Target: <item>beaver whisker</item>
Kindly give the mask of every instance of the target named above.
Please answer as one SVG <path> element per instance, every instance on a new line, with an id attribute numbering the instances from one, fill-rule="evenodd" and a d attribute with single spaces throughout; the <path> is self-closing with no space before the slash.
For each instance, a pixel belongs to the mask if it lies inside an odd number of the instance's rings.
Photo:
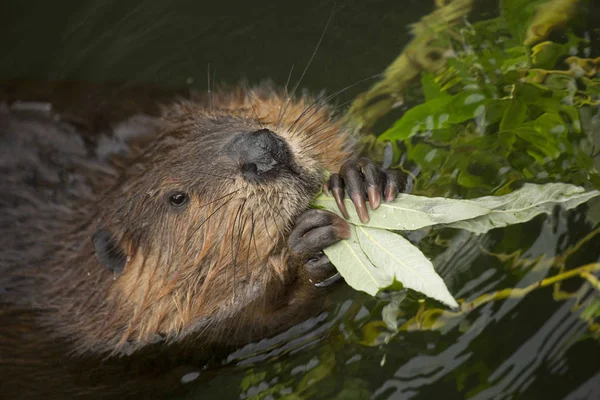
<path id="1" fill-rule="evenodd" d="M 316 127 L 307 127 L 307 129 L 310 129 L 311 135 L 306 144 L 307 148 L 312 150 L 318 147 L 323 147 L 323 150 L 319 153 L 324 153 L 329 150 L 324 145 L 335 138 L 336 134 L 334 131 L 330 131 L 325 137 L 319 137 L 318 134 L 329 129 L 329 127 L 326 123 L 335 118 L 341 113 L 341 107 L 344 105 L 341 105 L 339 110 L 332 114 L 326 117 L 323 117 L 322 119 Z"/>
<path id="2" fill-rule="evenodd" d="M 276 242 L 275 240 L 270 233 L 270 231 L 269 231 L 266 219 L 266 215 L 263 214 L 263 221 L 265 228 L 265 230 L 269 238 L 270 238 L 272 243 L 275 244 Z"/>
<path id="3" fill-rule="evenodd" d="M 250 102 L 250 106 L 253 114 L 255 122 L 259 125 L 261 129 L 265 127 L 264 126 L 261 121 L 258 115 L 256 110 L 255 105 L 254 91 L 250 89 L 247 89 L 247 94 L 249 98 Z"/>
<path id="4" fill-rule="evenodd" d="M 305 108 L 302 112 L 290 126 L 290 131 L 294 134 L 298 133 L 300 129 L 297 124 L 306 117 L 306 120 L 308 120 L 323 107 L 326 105 L 326 101 L 329 96 L 321 95 L 313 101 L 311 105 Z M 313 111 L 309 116 L 308 112 L 312 110 Z"/>
<path id="5" fill-rule="evenodd" d="M 189 226 L 186 232 L 185 236 L 185 240 L 181 250 L 182 254 L 187 254 L 188 250 L 188 246 L 191 242 L 195 235 L 199 230 L 202 226 L 205 223 L 217 212 L 224 206 L 229 202 L 225 201 L 222 205 L 215 210 L 203 222 L 198 225 L 200 226 L 195 227 L 191 233 L 192 225 Z M 203 208 L 218 201 L 231 196 L 240 191 L 242 189 L 237 189 L 227 194 L 209 202 L 203 204 L 198 207 Z"/>
<path id="6" fill-rule="evenodd" d="M 325 146 L 326 145 L 330 142 L 330 141 L 335 139 L 335 132 L 332 132 L 328 134 L 324 138 L 308 140 L 306 145 L 308 149 L 313 150 L 318 147 L 323 147 L 322 151 L 318 153 L 320 155 L 325 153 L 330 149 Z M 326 127 L 321 129 L 312 133 L 316 135 L 318 133 L 322 132 Z"/>
<path id="7" fill-rule="evenodd" d="M 219 206 L 206 218 L 198 225 L 192 234 L 187 240 L 191 240 L 192 237 L 196 235 L 202 226 L 207 222 L 222 208 L 229 203 L 232 199 L 231 198 L 227 200 L 224 203 Z M 234 194 L 236 192 L 234 192 L 230 194 Z"/>
<path id="8" fill-rule="evenodd" d="M 183 260 L 184 257 L 191 255 L 188 253 L 190 253 L 189 244 L 190 244 L 192 235 L 190 233 L 192 226 L 191 224 L 188 224 L 184 235 L 185 240 L 184 240 L 183 244 L 180 249 L 180 253 Z M 194 255 L 195 256 L 197 255 L 197 251 Z M 200 258 L 202 257 L 196 257 L 196 259 Z"/>
<path id="9" fill-rule="evenodd" d="M 211 176 L 222 179 L 232 181 L 232 182 L 236 180 L 236 178 L 231 176 L 237 174 L 237 169 L 232 167 L 219 166 L 221 172 L 227 175 L 222 175 L 213 173 L 209 173 L 201 171 L 194 170 L 194 180 L 192 181 L 193 185 L 201 185 L 203 182 L 202 178 L 205 176 Z M 214 167 L 214 163 L 212 161 L 206 163 L 197 165 L 197 170 L 205 167 Z"/>
<path id="10" fill-rule="evenodd" d="M 349 100 L 337 106 L 327 114 L 317 119 L 310 124 L 312 125 L 307 126 L 306 129 L 312 132 L 312 136 L 315 137 L 318 132 L 325 128 L 328 128 L 327 122 L 329 122 L 337 117 L 342 112 L 342 108 L 348 104 L 352 103 L 353 100 Z M 303 123 L 298 126 L 298 130 L 301 129 L 303 124 L 310 120 L 306 119 Z"/>
<path id="11" fill-rule="evenodd" d="M 227 180 L 235 181 L 235 178 L 230 177 L 226 176 L 223 176 L 212 173 L 210 173 L 202 171 L 196 171 L 193 173 L 200 175 L 210 176 L 222 179 Z M 207 163 L 206 165 L 208 165 Z"/>
<path id="12" fill-rule="evenodd" d="M 279 225 L 276 220 L 275 215 L 271 214 L 266 214 L 264 215 L 265 227 L 268 225 L 266 217 L 270 217 L 273 219 L 274 225 L 276 230 L 279 235 L 280 236 L 275 238 L 270 235 L 269 236 L 271 237 L 273 244 L 277 244 L 279 240 L 279 238 L 284 236 L 284 235 L 279 228 Z M 269 202 L 270 201 L 265 201 L 264 204 L 266 204 L 271 210 L 276 211 L 273 207 Z"/>
<path id="13" fill-rule="evenodd" d="M 282 217 L 281 212 L 277 209 L 268 201 L 268 200 L 264 202 L 270 207 L 272 211 L 274 211 L 277 216 L 279 216 L 279 217 L 284 224 L 285 225 L 288 221 Z M 275 218 L 276 217 L 272 215 L 273 218 L 275 223 L 275 226 L 280 236 L 280 237 L 284 237 L 284 235 L 279 228 L 279 227 Z"/>
<path id="14" fill-rule="evenodd" d="M 281 231 L 278 226 L 277 221 L 274 215 L 271 215 L 271 219 L 272 218 L 278 232 L 280 236 L 279 240 L 280 239 L 285 238 L 285 236 Z M 276 242 L 277 244 L 277 241 Z"/>
<path id="15" fill-rule="evenodd" d="M 288 88 L 294 68 L 293 64 L 288 75 L 285 86 L 284 87 L 284 92 L 285 96 L 284 96 L 287 100 L 289 97 Z M 279 127 L 279 123 L 283 117 L 282 113 L 282 109 L 283 103 L 282 103 L 279 108 L 277 123 L 277 127 Z"/>
<path id="16" fill-rule="evenodd" d="M 265 257 L 265 255 L 261 255 L 258 249 L 258 245 L 256 239 L 256 233 L 254 232 L 255 222 L 255 214 L 253 211 L 252 216 L 252 221 L 253 227 L 252 227 L 254 234 L 252 238 L 254 243 L 255 252 L 257 256 L 257 260 L 259 260 L 262 258 L 260 257 Z M 275 243 L 268 233 L 268 231 L 267 230 L 267 234 L 271 240 L 272 243 Z M 266 228 L 266 223 L 265 226 Z"/>
<path id="17" fill-rule="evenodd" d="M 295 129 L 296 125 L 299 121 L 305 117 L 309 110 L 314 110 L 309 117 L 310 117 L 320 110 L 323 107 L 327 105 L 330 100 L 338 96 L 348 90 L 354 86 L 360 84 L 366 80 L 361 80 L 351 85 L 349 85 L 329 95 L 324 94 L 315 99 L 312 104 L 303 111 L 294 122 L 290 125 L 290 129 L 293 132 L 297 132 L 300 128 Z M 366 79 L 372 79 L 371 77 Z"/>
<path id="18" fill-rule="evenodd" d="M 310 106 L 306 108 L 290 126 L 293 134 L 299 130 L 294 128 L 297 123 L 303 118 L 309 110 L 314 109 L 318 105 L 322 106 L 326 106 L 328 102 L 346 91 L 358 85 L 367 81 L 379 78 L 382 75 L 379 73 L 359 80 L 336 91 L 329 95 L 322 95 L 316 98 Z M 314 113 L 319 111 L 321 107 L 318 107 L 311 115 L 311 117 Z M 341 105 L 344 105 L 352 102 L 353 100 L 345 102 Z M 341 108 L 338 106 L 333 109 Z"/>
<path id="19" fill-rule="evenodd" d="M 256 242 L 254 236 L 255 235 L 254 228 L 255 230 L 254 212 L 255 211 L 251 210 L 250 220 L 251 220 L 250 234 L 248 244 L 248 248 L 246 256 L 246 268 L 245 272 L 246 278 L 244 279 L 248 280 L 249 278 L 249 267 L 250 255 L 250 251 L 252 247 L 252 242 L 254 239 L 255 249 L 257 252 L 257 260 L 260 260 L 260 256 L 258 253 L 256 246 Z"/>
<path id="20" fill-rule="evenodd" d="M 235 233 L 236 225 L 241 214 L 243 207 L 248 200 L 244 199 L 243 203 L 239 206 L 236 212 L 234 217 L 233 224 L 231 232 L 231 250 L 233 269 L 233 297 L 235 300 L 236 294 L 236 267 L 237 251 L 234 251 Z M 238 241 L 238 247 L 239 245 L 239 239 Z"/>
<path id="21" fill-rule="evenodd" d="M 214 203 L 222 199 L 233 195 L 237 193 L 242 189 L 240 188 L 239 188 L 227 194 L 210 201 L 206 203 L 200 205 L 199 207 L 202 208 Z"/>
<path id="22" fill-rule="evenodd" d="M 213 94 L 211 90 L 210 69 L 210 63 L 208 63 L 207 66 L 207 95 L 209 102 L 209 109 L 212 110 L 214 109 L 213 96 Z"/>
<path id="23" fill-rule="evenodd" d="M 169 286 L 169 282 L 174 282 L 178 276 L 181 276 L 181 269 L 177 268 L 179 266 L 173 262 L 166 262 L 166 270 L 163 274 L 163 280 L 165 283 L 164 287 L 163 292 L 167 292 L 171 290 Z M 168 260 L 179 259 L 186 259 L 188 256 L 188 247 L 189 241 L 185 240 L 182 246 L 173 248 L 169 247 L 169 253 Z M 185 239 L 190 237 L 188 233 L 191 228 L 191 224 L 187 224 L 186 229 L 184 235 Z M 173 268 L 176 268 L 174 275 L 173 272 Z M 175 255 L 179 255 L 179 257 L 175 257 Z"/>
<path id="24" fill-rule="evenodd" d="M 250 217 L 251 216 L 246 215 L 245 216 L 239 230 L 238 241 L 236 249 L 236 261 L 238 260 L 238 256 L 240 251 L 240 246 L 242 242 L 242 237 L 244 233 L 246 230 L 246 226 L 247 222 Z M 250 235 L 248 243 L 248 248 L 246 256 L 246 277 L 248 277 L 248 269 L 249 255 L 251 246 L 251 242 L 252 238 Z"/>
<path id="25" fill-rule="evenodd" d="M 283 116 L 287 110 L 288 107 L 292 99 L 300 85 L 318 50 L 322 42 L 326 32 L 334 14 L 335 8 L 335 4 L 330 13 L 322 33 L 316 46 L 298 81 L 294 87 L 291 94 L 286 102 L 285 107 L 282 113 L 279 113 Z M 276 126 L 278 130 L 282 119 L 278 120 Z"/>
<path id="26" fill-rule="evenodd" d="M 242 208 L 242 212 L 240 214 L 240 221 L 242 221 L 239 225 L 237 239 L 235 254 L 234 259 L 234 268 L 238 267 L 237 266 L 237 261 L 238 259 L 240 246 L 242 238 L 242 234 L 243 234 L 246 226 L 246 222 L 248 218 L 248 216 L 244 216 L 243 220 L 241 220 L 241 215 L 244 215 L 243 209 L 246 203 L 246 201 L 245 200 L 241 207 Z"/>

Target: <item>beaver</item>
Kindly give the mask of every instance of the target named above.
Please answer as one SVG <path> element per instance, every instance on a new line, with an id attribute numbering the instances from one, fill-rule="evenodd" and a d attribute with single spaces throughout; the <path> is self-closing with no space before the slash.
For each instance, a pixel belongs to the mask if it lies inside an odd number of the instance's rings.
<path id="1" fill-rule="evenodd" d="M 320 311 L 324 294 L 340 277 L 321 250 L 349 236 L 349 226 L 345 219 L 327 211 L 309 208 L 311 200 L 321 190 L 332 191 L 344 216 L 348 215 L 341 199 L 350 195 L 361 219 L 368 220 L 367 201 L 372 209 L 396 196 L 402 186 L 398 175 L 356 155 L 356 134 L 323 99 L 304 95 L 293 97 L 271 85 L 215 90 L 209 95 L 177 95 L 152 103 L 152 109 L 136 109 L 97 129 L 89 113 L 76 116 L 58 103 L 9 99 L 0 105 L 0 373 L 3 392 L 23 396 L 82 394 L 81 382 L 82 360 L 96 359 L 94 371 L 101 365 L 117 368 L 120 377 L 137 356 L 149 355 L 162 362 L 171 351 L 191 353 L 209 348 L 238 346 L 278 333 Z M 93 377 L 95 387 L 106 374 L 98 374 Z"/>

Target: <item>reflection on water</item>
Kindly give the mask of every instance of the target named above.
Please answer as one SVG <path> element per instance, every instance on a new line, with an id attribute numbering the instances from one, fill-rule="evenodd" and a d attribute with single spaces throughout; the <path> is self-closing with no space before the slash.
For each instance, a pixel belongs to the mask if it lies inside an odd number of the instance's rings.
<path id="1" fill-rule="evenodd" d="M 339 289 L 332 309 L 279 336 L 253 344 L 230 355 L 222 368 L 185 378 L 179 398 L 239 398 L 408 399 L 499 398 L 600 399 L 600 342 L 589 335 L 589 326 L 580 315 L 597 296 L 590 284 L 577 279 L 560 285 L 540 288 L 525 296 L 487 302 L 459 316 L 443 315 L 441 329 L 432 329 L 433 321 L 415 319 L 420 305 L 412 293 L 403 304 L 398 324 L 407 328 L 398 332 L 388 331 L 380 321 L 383 302 L 345 288 Z M 245 77 L 253 81 L 269 77 L 284 85 L 292 65 L 298 72 L 310 56 L 332 5 L 321 1 L 285 2 L 239 2 L 235 7 L 191 1 L 170 3 L 146 0 L 131 6 L 115 2 L 70 1 L 25 3 L 14 1 L 5 4 L 7 12 L 0 17 L 5 34 L 0 40 L 5 56 L 0 64 L 0 75 L 6 79 L 19 76 L 53 79 L 110 80 L 145 80 L 171 86 L 190 84 L 205 88 L 206 65 L 215 66 L 218 81 L 233 82 Z M 480 238 L 464 232 L 444 232 L 423 239 L 419 246 L 428 252 L 455 297 L 472 301 L 484 294 L 512 287 L 523 288 L 557 272 L 552 259 L 572 249 L 567 265 L 572 267 L 598 261 L 599 236 L 584 239 L 599 223 L 586 221 L 589 209 L 584 205 L 573 211 L 538 217 L 529 223 L 492 232 Z M 338 2 L 336 15 L 303 85 L 309 88 L 336 90 L 382 70 L 397 54 L 408 38 L 405 27 L 432 7 L 419 1 L 371 1 Z M 496 3 L 486 0 L 482 8 Z"/>

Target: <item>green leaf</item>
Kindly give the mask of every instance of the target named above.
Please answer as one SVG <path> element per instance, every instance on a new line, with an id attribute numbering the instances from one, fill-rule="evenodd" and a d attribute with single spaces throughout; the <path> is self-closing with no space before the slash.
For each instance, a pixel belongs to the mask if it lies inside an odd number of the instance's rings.
<path id="1" fill-rule="evenodd" d="M 364 291 L 372 296 L 376 295 L 378 291 L 392 284 L 394 275 L 390 275 L 388 271 L 381 270 L 373 265 L 363 251 L 358 241 L 355 228 L 351 225 L 351 236 L 348 240 L 343 240 L 325 249 L 324 251 L 330 261 L 336 268 L 348 285 L 357 290 Z"/>
<path id="2" fill-rule="evenodd" d="M 534 121 L 524 123 L 514 131 L 517 136 L 531 144 L 527 150 L 530 155 L 535 158 L 537 162 L 542 164 L 549 160 L 545 158 L 554 159 L 559 157 L 570 145 L 567 139 L 568 127 L 562 117 L 556 111 L 543 114 Z"/>
<path id="3" fill-rule="evenodd" d="M 524 122 L 527 116 L 527 107 L 523 101 L 517 98 L 514 98 L 509 107 L 505 111 L 504 115 L 500 123 L 500 131 L 506 131 L 517 127 Z"/>
<path id="4" fill-rule="evenodd" d="M 519 42 L 524 41 L 529 22 L 533 19 L 538 4 L 542 3 L 547 0 L 500 0 L 500 7 L 501 15 L 507 23 L 511 33 Z"/>
<path id="5" fill-rule="evenodd" d="M 561 106 L 561 111 L 566 117 L 572 128 L 575 133 L 581 133 L 581 125 L 578 108 L 571 106 Z"/>
<path id="6" fill-rule="evenodd" d="M 442 148 L 434 147 L 426 143 L 418 143 L 414 145 L 408 144 L 410 148 L 408 152 L 408 156 L 417 163 L 421 165 L 427 165 L 429 168 L 436 169 L 440 168 L 447 158 L 448 156 L 448 151 Z"/>
<path id="7" fill-rule="evenodd" d="M 448 227 L 463 229 L 479 234 L 485 233 L 492 229 L 528 221 L 543 213 L 550 214 L 555 206 L 559 205 L 566 209 L 571 209 L 599 195 L 600 191 L 594 190 L 586 192 L 583 188 L 569 184 L 559 183 L 551 183 L 546 185 L 526 184 L 520 189 L 505 196 L 488 196 L 470 200 L 473 203 L 493 210 L 488 214 L 467 220 L 459 221 L 444 225 Z"/>
<path id="8" fill-rule="evenodd" d="M 532 49 L 532 66 L 536 68 L 548 69 L 552 69 L 560 58 L 568 54 L 569 46 L 548 41 L 546 41 L 536 45 Z"/>
<path id="9" fill-rule="evenodd" d="M 393 230 L 415 230 L 427 226 L 450 223 L 488 214 L 491 210 L 473 203 L 469 200 L 460 200 L 441 198 L 432 198 L 405 194 L 401 194 L 392 202 L 383 202 L 376 211 L 370 210 L 370 222 L 364 225 L 357 216 L 353 203 L 347 197 L 344 201 L 350 216 L 349 222 L 353 224 Z M 333 197 L 322 194 L 313 201 L 315 205 L 342 216 Z"/>
<path id="10" fill-rule="evenodd" d="M 464 91 L 453 96 L 445 96 L 437 98 L 416 106 L 407 111 L 393 126 L 379 137 L 380 140 L 402 140 L 413 136 L 422 131 L 440 129 L 472 119 L 484 113 L 487 100 L 486 96 L 481 93 L 472 91 Z"/>
<path id="11" fill-rule="evenodd" d="M 425 257 L 421 251 L 401 236 L 382 229 L 362 227 L 351 227 L 351 239 L 342 241 L 325 249 L 325 253 L 331 262 L 349 285 L 357 290 L 363 291 L 373 296 L 380 290 L 389 287 L 396 281 L 402 282 L 403 286 L 417 291 L 453 307 L 459 306 L 450 294 L 443 281 L 435 271 L 431 262 Z"/>
<path id="12" fill-rule="evenodd" d="M 440 110 L 446 109 L 453 97 L 441 97 L 414 107 L 407 111 L 400 120 L 397 121 L 392 128 L 382 134 L 379 138 L 382 140 L 402 140 L 413 136 L 420 131 L 426 129 L 434 129 L 442 126 L 445 121 L 449 118 L 448 112 L 440 114 Z"/>
<path id="13" fill-rule="evenodd" d="M 567 209 L 575 207 L 599 195 L 600 191 L 594 190 L 586 192 L 584 188 L 564 183 L 551 183 L 542 185 L 526 183 L 522 188 L 504 196 L 489 196 L 466 200 L 427 197 L 405 194 L 400 194 L 393 202 L 381 204 L 377 210 L 369 210 L 370 220 L 367 224 L 360 221 L 351 200 L 345 199 L 345 204 L 350 216 L 349 222 L 354 225 L 393 230 L 414 230 L 433 225 L 465 229 L 477 233 L 484 233 L 494 228 L 525 222 L 542 213 L 550 213 L 555 205 L 560 205 Z M 341 215 L 333 198 L 322 194 L 314 200 L 315 205 Z"/>
<path id="14" fill-rule="evenodd" d="M 527 83 L 522 85 L 519 92 L 520 98 L 523 101 L 531 108 L 536 108 L 540 110 L 540 114 L 546 112 L 558 112 L 563 105 L 561 100 L 569 94 L 564 91 L 553 90 L 541 85 L 533 83 Z M 534 119 L 538 115 L 533 115 Z"/>
<path id="15" fill-rule="evenodd" d="M 449 292 L 442 279 L 435 271 L 431 262 L 420 250 L 400 235 L 385 230 L 360 226 L 355 228 L 359 243 L 362 249 L 374 265 L 388 272 L 391 277 L 390 286 L 394 279 L 402 283 L 404 287 L 415 290 L 452 307 L 457 308 L 458 304 Z"/>
<path id="16" fill-rule="evenodd" d="M 437 224 L 439 220 L 455 220 L 439 226 L 470 230 L 478 234 L 485 233 L 491 229 L 528 221 L 541 213 L 550 213 L 557 204 L 567 209 L 573 208 L 600 194 L 597 190 L 586 192 L 583 188 L 563 183 L 552 183 L 547 185 L 526 184 L 520 189 L 505 196 L 488 196 L 470 200 L 458 200 L 402 195 L 393 203 L 383 204 L 376 210 L 371 212 L 371 224 L 379 224 L 383 221 L 395 221 L 387 224 L 396 226 L 407 215 L 414 219 L 405 229 L 418 229 L 418 227 Z M 404 287 L 417 291 L 453 307 L 459 307 L 447 289 L 443 281 L 435 271 L 432 264 L 421 251 L 400 235 L 382 229 L 359 225 L 354 208 L 347 199 L 346 207 L 354 214 L 351 220 L 351 237 L 325 249 L 325 254 L 350 286 L 373 296 L 383 289 L 390 287 L 396 282 L 401 282 Z M 315 203 L 322 206 L 336 204 L 332 198 L 320 195 Z M 428 209 L 432 216 L 422 217 Z M 470 214 L 464 210 L 472 210 Z"/>
<path id="17" fill-rule="evenodd" d="M 538 163 L 542 164 L 546 162 L 546 156 L 550 159 L 555 159 L 561 155 L 561 151 L 555 138 L 548 134 L 539 132 L 535 129 L 527 126 L 522 126 L 514 131 L 518 137 L 528 142 L 532 145 L 528 149 L 528 154 L 535 158 Z"/>
<path id="18" fill-rule="evenodd" d="M 421 82 L 422 88 L 426 102 L 437 98 L 444 97 L 452 97 L 447 93 L 442 91 L 441 85 L 437 82 L 433 73 L 424 72 L 422 75 Z"/>
<path id="19" fill-rule="evenodd" d="M 489 102 L 487 107 L 485 116 L 488 124 L 493 124 L 501 120 L 504 116 L 512 101 L 507 99 L 494 99 Z"/>

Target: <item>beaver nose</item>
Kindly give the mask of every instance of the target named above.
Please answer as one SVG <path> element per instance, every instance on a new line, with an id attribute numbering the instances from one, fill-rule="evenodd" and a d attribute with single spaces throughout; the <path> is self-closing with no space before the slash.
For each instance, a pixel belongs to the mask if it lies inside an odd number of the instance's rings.
<path id="1" fill-rule="evenodd" d="M 283 167 L 289 167 L 291 160 L 291 156 L 288 146 L 282 138 L 266 128 L 257 131 L 242 133 L 233 138 L 227 147 L 227 155 L 239 165 L 242 175 L 248 180 L 264 179 L 275 176 L 278 171 Z"/>

